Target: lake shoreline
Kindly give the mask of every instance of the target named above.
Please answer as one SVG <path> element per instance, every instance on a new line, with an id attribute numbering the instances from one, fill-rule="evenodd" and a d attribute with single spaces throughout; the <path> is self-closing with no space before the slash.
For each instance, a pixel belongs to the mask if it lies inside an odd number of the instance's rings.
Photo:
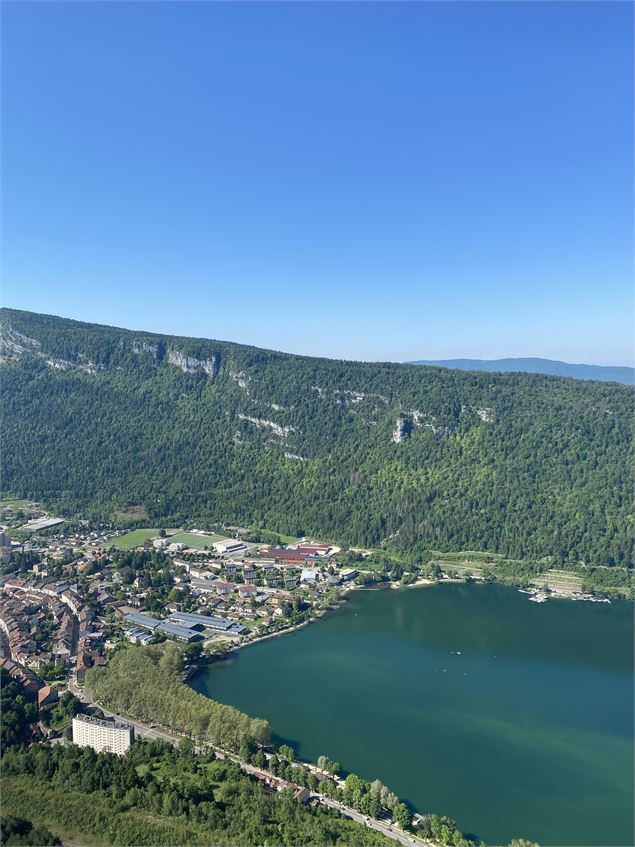
<path id="1" fill-rule="evenodd" d="M 478 585 L 497 585 L 530 595 L 543 594 L 540 589 L 526 589 L 513 585 L 508 585 L 497 580 L 490 581 L 479 579 L 468 580 L 460 577 L 448 577 L 437 580 L 422 577 L 412 583 L 403 584 L 395 581 L 384 583 L 377 583 L 367 586 L 348 583 L 341 587 L 337 605 L 330 609 L 322 610 L 320 614 L 316 614 L 298 624 L 273 632 L 261 635 L 242 643 L 235 644 L 228 652 L 226 659 L 253 645 L 276 638 L 294 633 L 322 620 L 337 610 L 348 601 L 348 595 L 354 592 L 375 592 L 391 590 L 402 590 L 428 588 L 449 584 Z M 596 594 L 590 593 L 588 598 L 581 598 L 565 594 L 550 594 L 547 599 L 554 600 L 565 600 L 573 602 L 608 602 L 599 600 Z M 213 659 L 191 675 L 190 679 L 195 677 L 210 664 L 216 663 Z"/>

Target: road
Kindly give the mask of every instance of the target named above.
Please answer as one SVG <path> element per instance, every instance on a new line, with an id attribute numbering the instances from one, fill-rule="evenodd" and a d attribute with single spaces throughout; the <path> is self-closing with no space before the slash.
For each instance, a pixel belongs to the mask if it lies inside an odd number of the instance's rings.
<path id="1" fill-rule="evenodd" d="M 420 847 L 436 847 L 432 843 L 418 837 L 405 833 L 397 828 L 379 820 L 368 817 L 358 811 L 339 802 L 315 792 L 311 792 L 311 799 L 322 805 L 335 809 L 341 814 L 396 841 L 400 842 L 405 847 L 410 847 L 414 844 Z M 69 679 L 68 684 L 69 690 L 85 704 L 99 708 L 107 717 L 111 717 L 135 727 L 135 734 L 144 738 L 162 740 L 175 746 L 179 744 L 179 738 L 126 716 L 121 716 L 110 712 L 97 704 L 82 690 L 77 687 L 73 680 Z M 274 783 L 286 782 L 268 772 L 242 761 L 232 753 L 212 747 L 218 758 L 229 759 L 239 764 L 244 772 L 256 776 L 265 776 Z M 313 766 L 309 765 L 309 770 L 317 770 Z M 195 747 L 198 753 L 203 751 Z"/>
<path id="2" fill-rule="evenodd" d="M 342 814 L 366 826 L 379 832 L 385 836 L 393 839 L 408 847 L 413 844 L 420 845 L 420 847 L 435 847 L 431 843 L 424 840 L 413 835 L 408 835 L 394 826 L 390 826 L 382 821 L 365 816 L 356 810 L 346 806 L 339 802 L 318 794 L 311 795 L 322 804 L 338 810 Z"/>

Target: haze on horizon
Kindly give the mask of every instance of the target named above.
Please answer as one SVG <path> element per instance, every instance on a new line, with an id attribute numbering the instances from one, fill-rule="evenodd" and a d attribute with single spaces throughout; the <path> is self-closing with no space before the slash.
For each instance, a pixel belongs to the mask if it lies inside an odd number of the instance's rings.
<path id="1" fill-rule="evenodd" d="M 129 328 L 227 340 L 297 353 L 363 360 L 541 357 L 577 363 L 632 365 L 633 8 L 629 3 L 565 3 L 398 4 L 93 4 L 5 3 L 3 10 L 3 305 Z"/>

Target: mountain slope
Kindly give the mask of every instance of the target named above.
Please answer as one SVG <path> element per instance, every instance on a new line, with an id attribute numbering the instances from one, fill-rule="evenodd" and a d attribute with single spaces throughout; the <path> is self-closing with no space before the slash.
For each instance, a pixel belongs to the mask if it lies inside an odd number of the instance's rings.
<path id="1" fill-rule="evenodd" d="M 108 515 L 117 507 L 143 503 L 151 519 L 210 519 L 255 523 L 293 534 L 313 533 L 356 544 L 376 545 L 385 541 L 402 548 L 482 549 L 517 556 L 568 556 L 602 564 L 632 562 L 631 492 L 628 462 L 632 443 L 632 389 L 614 384 L 578 382 L 528 374 L 482 374 L 394 364 L 344 362 L 296 356 L 210 340 L 172 337 L 125 330 L 5 309 L 0 315 L 3 343 L 4 428 L 3 487 L 20 496 L 42 499 L 69 513 Z"/>
<path id="2" fill-rule="evenodd" d="M 635 383 L 635 369 L 630 367 L 588 365 L 584 364 L 573 364 L 554 360 L 539 358 L 505 358 L 492 360 L 469 359 L 431 360 L 418 360 L 407 363 L 415 365 L 425 365 L 464 370 L 491 372 L 522 372 L 567 377 L 583 380 L 610 381 L 631 385 Z"/>

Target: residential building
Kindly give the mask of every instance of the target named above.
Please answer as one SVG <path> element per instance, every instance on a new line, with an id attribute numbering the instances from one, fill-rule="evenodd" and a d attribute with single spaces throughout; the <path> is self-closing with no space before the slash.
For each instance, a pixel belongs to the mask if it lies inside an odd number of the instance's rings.
<path id="1" fill-rule="evenodd" d="M 120 755 L 124 755 L 130 747 L 134 740 L 134 727 L 114 720 L 105 720 L 83 715 L 77 715 L 72 720 L 72 726 L 73 744 L 92 747 L 96 752 L 110 752 Z"/>
<path id="2" fill-rule="evenodd" d="M 38 708 L 56 703 L 58 699 L 58 692 L 49 685 L 44 685 L 37 693 Z"/>

